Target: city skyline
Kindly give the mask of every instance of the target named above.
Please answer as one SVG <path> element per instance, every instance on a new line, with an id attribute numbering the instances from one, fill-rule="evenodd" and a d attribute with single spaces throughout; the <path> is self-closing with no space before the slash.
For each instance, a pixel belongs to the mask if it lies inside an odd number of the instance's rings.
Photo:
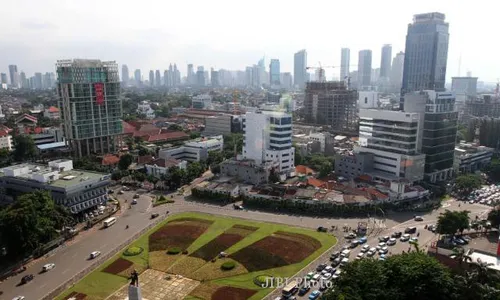
<path id="1" fill-rule="evenodd" d="M 4 9 L 0 14 L 0 26 L 10 29 L 0 33 L 3 42 L 0 48 L 0 71 L 6 73 L 8 65 L 15 64 L 27 74 L 56 70 L 54 63 L 57 59 L 82 58 L 94 58 L 104 60 L 115 60 L 119 65 L 126 64 L 132 69 L 141 69 L 144 74 L 150 69 L 167 69 L 170 62 L 176 62 L 185 77 L 186 64 L 203 65 L 207 69 L 243 70 L 263 56 L 280 59 L 282 72 L 293 72 L 293 54 L 302 49 L 306 49 L 310 66 L 317 66 L 319 60 L 324 65 L 338 66 L 341 48 L 350 48 L 352 55 L 365 48 L 373 51 L 373 68 L 380 67 L 381 46 L 391 43 L 393 55 L 404 50 L 407 27 L 415 14 L 437 11 L 445 14 L 450 26 L 450 43 L 446 82 L 451 82 L 451 76 L 458 76 L 459 60 L 461 56 L 461 76 L 470 71 L 482 81 L 496 82 L 500 62 L 491 48 L 481 49 L 483 55 L 477 55 L 476 48 L 483 41 L 491 38 L 487 31 L 489 15 L 493 13 L 478 6 L 466 7 L 464 3 L 422 1 L 409 8 L 400 7 L 396 1 L 387 1 L 386 6 L 398 6 L 398 14 L 378 10 L 380 5 L 367 1 L 362 1 L 363 10 L 359 17 L 367 22 L 369 26 L 351 26 L 345 30 L 336 33 L 335 42 L 324 39 L 324 33 L 313 31 L 315 27 L 331 27 L 327 12 L 330 5 L 345 11 L 358 11 L 359 5 L 346 3 L 336 4 L 323 2 L 324 9 L 318 10 L 316 6 L 287 6 L 287 15 L 273 19 L 276 24 L 304 15 L 314 16 L 314 27 L 290 23 L 290 29 L 277 35 L 262 29 L 270 24 L 252 23 L 252 27 L 241 23 L 240 15 L 225 1 L 186 3 L 175 4 L 175 11 L 179 12 L 168 18 L 162 18 L 163 9 L 157 9 L 164 4 L 155 0 L 147 5 L 138 6 L 132 1 L 121 2 L 118 10 L 113 2 L 106 3 L 98 2 L 99 10 L 94 9 L 96 2 L 55 5 L 26 0 L 20 4 Z M 245 14 L 261 13 L 262 6 L 270 10 L 284 9 L 282 4 L 264 2 L 259 0 L 245 6 Z M 334 24 L 353 24 L 350 16 L 339 14 Z M 326 70 L 328 78 L 339 77 L 339 70 Z M 196 24 L 204 19 L 208 20 L 201 30 Z M 79 11 L 78 21 L 74 23 L 74 15 L 70 11 Z M 110 15 L 103 12 L 114 10 L 120 13 Z M 135 21 L 123 22 L 124 16 Z M 470 20 L 473 15 L 483 16 Z M 376 18 L 372 11 L 378 11 Z M 50 18 L 53 14 L 61 17 Z M 231 22 L 240 26 L 230 26 Z M 9 18 L 13 15 L 23 17 Z M 184 19 L 187 14 L 190 18 Z"/>

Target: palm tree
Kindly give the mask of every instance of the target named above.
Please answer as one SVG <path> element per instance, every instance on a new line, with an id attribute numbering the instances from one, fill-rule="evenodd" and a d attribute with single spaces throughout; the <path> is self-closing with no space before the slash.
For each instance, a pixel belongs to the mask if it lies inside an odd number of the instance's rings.
<path id="1" fill-rule="evenodd" d="M 485 262 L 478 258 L 477 261 L 476 268 L 475 272 L 477 272 L 478 282 L 482 284 L 486 284 L 493 281 L 498 281 L 498 275 L 488 267 L 495 265 L 492 263 Z"/>
<path id="2" fill-rule="evenodd" d="M 472 260 L 472 259 L 464 249 L 465 248 L 460 247 L 456 247 L 452 249 L 453 253 L 449 256 L 452 258 L 458 261 L 458 264 L 460 268 L 462 268 L 462 264 L 464 261 L 467 262 L 471 262 Z"/>

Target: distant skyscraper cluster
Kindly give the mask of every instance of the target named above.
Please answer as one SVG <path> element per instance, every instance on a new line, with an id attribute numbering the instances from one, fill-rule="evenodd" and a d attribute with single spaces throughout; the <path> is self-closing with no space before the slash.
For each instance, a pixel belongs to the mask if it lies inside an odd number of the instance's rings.
<path id="1" fill-rule="evenodd" d="M 0 88 L 23 89 L 34 89 L 38 90 L 51 89 L 55 87 L 55 74 L 52 72 L 47 72 L 44 74 L 37 72 L 31 77 L 27 77 L 24 71 L 19 72 L 17 65 L 8 65 L 9 72 L 9 76 L 5 73 L 0 74 Z"/>

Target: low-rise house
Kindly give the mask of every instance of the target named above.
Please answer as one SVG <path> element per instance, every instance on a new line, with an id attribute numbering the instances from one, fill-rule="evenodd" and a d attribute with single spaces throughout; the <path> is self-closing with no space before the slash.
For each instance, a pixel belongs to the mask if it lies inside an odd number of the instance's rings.
<path id="1" fill-rule="evenodd" d="M 169 170 L 169 168 L 173 167 L 177 167 L 180 169 L 186 169 L 187 167 L 187 162 L 183 160 L 169 159 L 159 158 L 154 160 L 150 163 L 145 164 L 146 171 L 148 175 L 151 175 L 157 178 L 159 178 L 163 175 L 164 175 L 168 174 Z"/>
<path id="2" fill-rule="evenodd" d="M 454 168 L 457 173 L 472 173 L 480 170 L 490 165 L 494 150 L 495 149 L 470 143 L 461 142 L 460 144 L 456 145 L 455 150 Z"/>

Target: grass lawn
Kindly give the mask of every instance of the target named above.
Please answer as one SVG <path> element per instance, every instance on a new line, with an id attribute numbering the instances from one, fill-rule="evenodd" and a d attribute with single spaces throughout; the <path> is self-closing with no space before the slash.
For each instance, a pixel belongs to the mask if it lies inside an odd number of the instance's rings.
<path id="1" fill-rule="evenodd" d="M 331 235 L 312 230 L 271 223 L 256 222 L 243 219 L 225 217 L 199 213 L 183 213 L 171 217 L 157 225 L 130 245 L 140 247 L 145 250 L 137 256 L 124 256 L 123 252 L 126 248 L 84 278 L 56 299 L 62 299 L 69 294 L 74 291 L 86 294 L 91 299 L 104 299 L 127 283 L 127 279 L 121 276 L 109 274 L 100 271 L 120 257 L 129 260 L 138 266 L 159 269 L 154 265 L 166 259 L 170 262 L 164 262 L 170 272 L 197 280 L 203 279 L 207 280 L 202 285 L 210 285 L 206 287 L 199 286 L 198 292 L 193 291 L 186 299 L 191 300 L 208 299 L 207 295 L 218 286 L 228 286 L 255 290 L 258 292 L 249 299 L 261 299 L 272 290 L 258 287 L 252 282 L 257 275 L 268 275 L 278 277 L 291 277 L 303 268 L 317 257 L 336 243 L 336 239 Z M 242 240 L 223 251 L 230 255 L 278 231 L 301 234 L 313 237 L 321 243 L 321 247 L 301 262 L 287 266 L 248 273 L 244 266 L 236 262 L 236 268 L 230 271 L 221 271 L 220 265 L 231 258 L 219 259 L 215 262 L 205 262 L 201 259 L 180 254 L 170 258 L 162 251 L 149 252 L 149 236 L 167 222 L 186 218 L 206 219 L 213 222 L 207 230 L 186 249 L 190 255 L 235 225 L 251 226 L 259 229 L 246 235 Z"/>

